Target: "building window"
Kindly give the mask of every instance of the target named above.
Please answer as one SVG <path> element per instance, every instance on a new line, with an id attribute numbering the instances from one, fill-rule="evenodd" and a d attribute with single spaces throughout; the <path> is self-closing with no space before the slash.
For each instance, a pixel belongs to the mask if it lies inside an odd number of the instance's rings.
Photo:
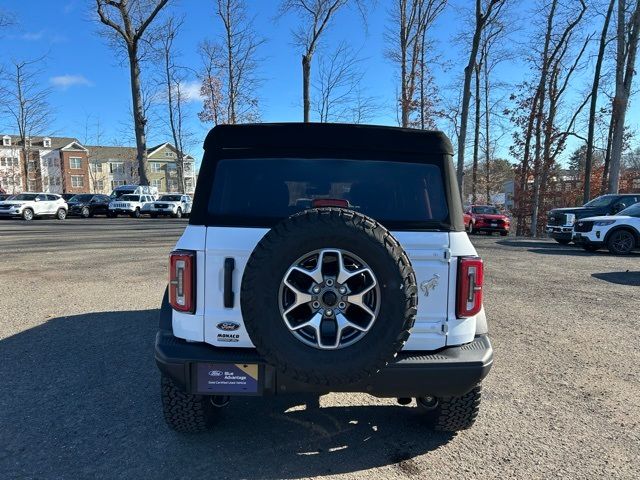
<path id="1" fill-rule="evenodd" d="M 11 146 L 11 137 L 7 136 L 3 136 L 3 146 Z"/>
<path id="2" fill-rule="evenodd" d="M 112 183 L 111 184 L 112 190 L 120 186 L 121 186 L 125 185 L 125 181 L 119 180 L 118 181 L 114 180 L 110 182 Z"/>
<path id="3" fill-rule="evenodd" d="M 46 136 L 43 140 L 43 146 L 46 147 L 51 147 L 51 139 L 47 137 Z"/>
<path id="4" fill-rule="evenodd" d="M 71 184 L 73 188 L 80 188 L 84 187 L 84 176 L 80 175 L 72 175 L 71 178 Z"/>
<path id="5" fill-rule="evenodd" d="M 101 163 L 91 163 L 91 171 L 94 173 L 101 173 L 103 172 L 103 168 Z"/>
<path id="6" fill-rule="evenodd" d="M 162 164 L 158 162 L 150 162 L 150 171 L 153 173 L 161 173 L 162 171 Z"/>
<path id="7" fill-rule="evenodd" d="M 70 168 L 73 169 L 80 169 L 81 167 L 81 158 L 74 157 L 70 157 L 69 161 L 70 163 Z"/>
<path id="8" fill-rule="evenodd" d="M 124 173 L 124 163 L 120 162 L 114 162 L 110 163 L 110 169 L 111 173 L 125 174 Z"/>
<path id="9" fill-rule="evenodd" d="M 173 192 L 178 190 L 178 182 L 175 180 L 169 180 L 167 186 L 168 191 Z"/>
<path id="10" fill-rule="evenodd" d="M 185 181 L 185 187 L 188 191 L 189 190 L 193 189 L 193 182 L 191 178 L 186 178 Z"/>
<path id="11" fill-rule="evenodd" d="M 1 157 L 3 158 L 0 158 L 0 167 L 8 167 L 15 166 L 15 167 L 19 166 L 19 162 L 18 158 L 5 157 Z"/>
<path id="12" fill-rule="evenodd" d="M 34 180 L 28 180 L 28 186 L 30 191 L 35 191 L 36 189 L 36 181 Z"/>
<path id="13" fill-rule="evenodd" d="M 192 173 L 193 165 L 192 163 L 184 163 L 183 168 L 184 173 L 186 174 L 190 174 Z"/>
<path id="14" fill-rule="evenodd" d="M 635 189 L 640 189 L 640 178 L 636 178 L 632 180 L 632 188 Z"/>
<path id="15" fill-rule="evenodd" d="M 96 190 L 103 191 L 104 189 L 104 182 L 101 178 L 101 180 L 96 180 L 95 185 Z"/>
<path id="16" fill-rule="evenodd" d="M 172 158 L 174 156 L 173 152 L 169 151 L 166 151 L 165 153 L 165 157 L 170 158 Z"/>
<path id="17" fill-rule="evenodd" d="M 160 179 L 155 179 L 151 181 L 151 186 L 156 187 L 156 188 L 161 189 L 162 187 L 162 180 Z"/>
<path id="18" fill-rule="evenodd" d="M 36 162 L 33 160 L 29 160 L 28 163 L 28 170 L 33 171 L 37 170 L 36 169 Z"/>

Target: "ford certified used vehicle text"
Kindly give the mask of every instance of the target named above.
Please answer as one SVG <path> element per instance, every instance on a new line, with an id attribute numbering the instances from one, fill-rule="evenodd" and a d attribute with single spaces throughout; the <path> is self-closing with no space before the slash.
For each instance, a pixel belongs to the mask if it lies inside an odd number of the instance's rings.
<path id="1" fill-rule="evenodd" d="M 161 395 L 165 420 L 175 431 L 192 432 L 209 428 L 231 396 L 296 393 L 362 392 L 396 399 L 405 406 L 415 399 L 427 422 L 439 430 L 457 431 L 473 425 L 480 405 L 481 383 L 492 366 L 493 356 L 483 305 L 483 265 L 465 231 L 450 142 L 443 133 L 385 127 L 323 124 L 219 125 L 208 135 L 190 221 L 169 259 L 169 285 L 162 304 L 154 357 L 161 372 Z"/>
<path id="2" fill-rule="evenodd" d="M 12 196 L 10 199 L 0 202 L 0 216 L 20 217 L 28 222 L 36 217 L 53 216 L 60 220 L 64 220 L 67 215 L 68 207 L 66 202 L 60 195 L 45 193 L 23 193 Z"/>
<path id="3" fill-rule="evenodd" d="M 559 208 L 551 210 L 547 213 L 547 221 L 546 230 L 549 236 L 555 239 L 559 244 L 569 244 L 572 239 L 574 225 L 577 220 L 589 217 L 607 215 L 614 215 L 628 207 L 636 203 L 640 202 L 640 194 L 608 194 L 595 198 L 581 207 L 565 208 Z"/>
<path id="4" fill-rule="evenodd" d="M 630 253 L 636 248 L 640 248 L 640 203 L 636 203 L 615 215 L 590 217 L 579 220 L 574 226 L 573 241 L 588 251 L 597 251 L 604 246 L 612 253 L 618 255 L 625 255 Z"/>

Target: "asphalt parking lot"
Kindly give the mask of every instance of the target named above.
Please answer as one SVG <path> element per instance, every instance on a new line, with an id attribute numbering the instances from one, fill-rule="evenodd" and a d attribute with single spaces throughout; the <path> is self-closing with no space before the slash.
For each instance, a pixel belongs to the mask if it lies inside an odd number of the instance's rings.
<path id="1" fill-rule="evenodd" d="M 640 254 L 621 259 L 603 252 L 592 254 L 544 240 L 472 237 L 487 266 L 485 301 L 495 353 L 494 369 L 486 380 L 481 413 L 474 428 L 453 436 L 426 431 L 415 408 L 397 406 L 393 400 L 343 394 L 322 396 L 319 409 L 309 397 L 252 398 L 232 401 L 214 432 L 187 437 L 168 430 L 161 416 L 158 373 L 152 360 L 157 311 L 166 281 L 166 258 L 187 221 L 168 219 L 99 219 L 0 221 L 0 478 L 288 478 L 571 478 L 637 478 L 640 455 L 640 361 L 638 303 L 640 296 Z"/>

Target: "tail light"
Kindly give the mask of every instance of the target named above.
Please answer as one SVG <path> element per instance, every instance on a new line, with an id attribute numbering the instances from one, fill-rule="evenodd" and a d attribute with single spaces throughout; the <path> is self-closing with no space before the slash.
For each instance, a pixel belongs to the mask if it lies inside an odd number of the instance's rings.
<path id="1" fill-rule="evenodd" d="M 477 257 L 460 257 L 459 262 L 457 285 L 457 291 L 456 314 L 458 318 L 465 318 L 473 316 L 480 312 L 483 302 L 483 260 Z"/>
<path id="2" fill-rule="evenodd" d="M 181 312 L 194 313 L 195 309 L 196 281 L 195 273 L 196 265 L 196 255 L 194 251 L 177 250 L 170 253 L 169 286 L 169 302 L 173 309 Z"/>

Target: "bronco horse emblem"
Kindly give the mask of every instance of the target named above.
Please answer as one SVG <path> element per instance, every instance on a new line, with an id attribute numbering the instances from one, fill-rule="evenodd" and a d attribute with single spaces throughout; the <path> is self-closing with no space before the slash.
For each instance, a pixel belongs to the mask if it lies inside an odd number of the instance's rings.
<path id="1" fill-rule="evenodd" d="M 420 289 L 423 291 L 425 296 L 429 296 L 429 292 L 430 290 L 434 290 L 437 286 L 439 281 L 440 276 L 438 274 L 434 274 L 432 278 L 428 280 L 423 281 L 420 285 Z"/>

